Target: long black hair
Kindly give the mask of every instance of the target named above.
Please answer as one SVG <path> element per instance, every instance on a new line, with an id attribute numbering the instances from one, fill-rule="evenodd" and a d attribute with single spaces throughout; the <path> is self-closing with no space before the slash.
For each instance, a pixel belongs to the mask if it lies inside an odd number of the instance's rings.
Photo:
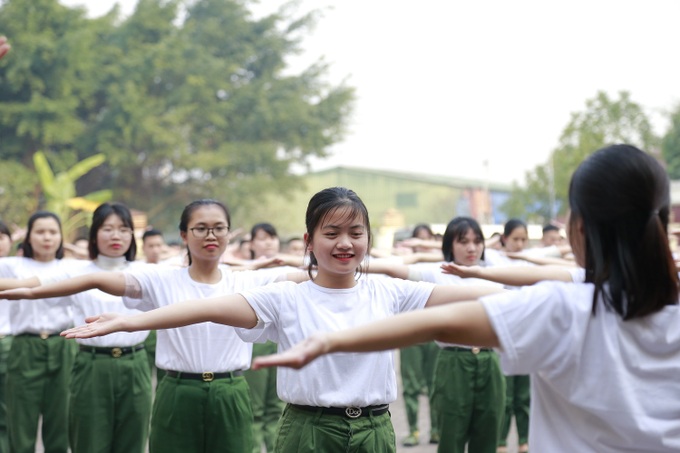
<path id="1" fill-rule="evenodd" d="M 670 201 L 669 182 L 666 172 L 654 158 L 633 146 L 623 144 L 609 146 L 599 150 L 582 162 L 572 177 L 569 189 L 570 210 L 569 237 L 576 256 L 582 256 L 587 281 L 596 284 L 592 310 L 595 315 L 598 298 L 602 296 L 606 306 L 614 310 L 625 320 L 642 317 L 678 303 L 678 274 L 669 246 L 667 234 Z"/>

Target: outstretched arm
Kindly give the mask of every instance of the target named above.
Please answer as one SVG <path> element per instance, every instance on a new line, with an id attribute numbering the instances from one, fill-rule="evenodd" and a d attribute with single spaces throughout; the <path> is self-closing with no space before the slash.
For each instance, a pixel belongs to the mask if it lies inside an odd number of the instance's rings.
<path id="1" fill-rule="evenodd" d="M 369 261 L 366 267 L 366 272 L 371 273 L 384 274 L 396 278 L 407 279 L 409 274 L 409 268 L 407 265 L 396 262 L 390 259 L 375 259 L 370 261 Z"/>
<path id="2" fill-rule="evenodd" d="M 39 286 L 40 282 L 38 278 L 34 277 L 38 285 L 23 287 L 10 290 L 0 291 L 0 299 L 18 300 L 21 299 L 42 299 L 46 298 L 66 296 L 92 289 L 98 289 L 104 292 L 117 296 L 123 296 L 125 292 L 125 275 L 121 272 L 97 272 L 67 279 Z"/>
<path id="3" fill-rule="evenodd" d="M 485 286 L 481 285 L 477 286 L 470 285 L 470 286 L 450 284 L 452 285 L 436 285 L 426 303 L 426 307 L 431 307 L 444 304 L 474 300 L 487 295 L 508 291 L 500 286 Z"/>
<path id="4" fill-rule="evenodd" d="M 525 286 L 534 284 L 541 281 L 548 280 L 572 282 L 572 276 L 569 271 L 569 267 L 549 265 L 543 266 L 507 266 L 491 267 L 469 266 L 460 266 L 453 263 L 446 263 L 441 266 L 443 272 L 459 276 L 463 278 L 479 278 L 507 285 L 516 286 Z"/>
<path id="5" fill-rule="evenodd" d="M 410 254 L 401 256 L 403 263 L 407 265 L 412 264 L 426 262 L 440 262 L 444 260 L 443 254 L 440 252 L 418 252 Z"/>
<path id="6" fill-rule="evenodd" d="M 397 315 L 384 320 L 356 328 L 335 332 L 314 334 L 283 353 L 255 358 L 253 369 L 274 366 L 285 366 L 295 368 L 301 368 L 321 355 L 337 352 L 366 352 L 393 349 L 435 340 L 459 344 L 465 344 L 486 347 L 499 347 L 499 342 L 482 304 L 476 300 L 461 303 L 446 305 Z"/>
<path id="7" fill-rule="evenodd" d="M 32 277 L 23 279 L 9 278 L 0 278 L 0 295 L 3 291 L 18 288 L 25 288 L 36 287 L 40 285 L 40 281 L 38 277 Z"/>
<path id="8" fill-rule="evenodd" d="M 403 240 L 398 243 L 399 246 L 408 247 L 422 247 L 434 249 L 441 249 L 442 245 L 441 241 L 434 239 L 431 240 L 418 238 L 408 238 Z"/>
<path id="9" fill-rule="evenodd" d="M 121 331 L 128 332 L 146 330 L 174 328 L 204 322 L 213 322 L 237 327 L 250 328 L 255 327 L 258 321 L 257 315 L 245 298 L 239 294 L 204 299 L 187 301 L 166 306 L 135 315 L 129 316 L 118 316 L 108 313 L 86 319 L 88 324 L 63 331 L 61 335 L 70 338 L 89 338 Z"/>
<path id="10" fill-rule="evenodd" d="M 557 265 L 565 267 L 577 267 L 576 263 L 572 260 L 568 260 L 563 258 L 552 257 L 546 256 L 532 256 L 531 254 L 517 253 L 506 252 L 506 256 L 513 259 L 522 260 L 533 264 L 540 265 Z"/>

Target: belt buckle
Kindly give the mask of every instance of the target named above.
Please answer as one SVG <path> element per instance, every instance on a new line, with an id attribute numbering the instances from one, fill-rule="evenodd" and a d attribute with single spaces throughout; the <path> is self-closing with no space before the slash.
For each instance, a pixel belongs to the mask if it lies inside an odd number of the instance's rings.
<path id="1" fill-rule="evenodd" d="M 49 332 L 43 331 L 41 331 L 39 335 L 41 339 L 45 340 L 49 338 L 50 335 Z"/>
<path id="2" fill-rule="evenodd" d="M 345 413 L 348 418 L 355 419 L 361 416 L 363 410 L 359 407 L 353 406 L 345 408 Z"/>
<path id="3" fill-rule="evenodd" d="M 123 354 L 123 353 L 122 349 L 118 347 L 115 347 L 111 349 L 111 353 L 112 357 L 116 358 L 120 358 Z"/>
<path id="4" fill-rule="evenodd" d="M 203 372 L 202 375 L 202 380 L 205 382 L 210 382 L 214 380 L 214 373 L 212 372 Z"/>
<path id="5" fill-rule="evenodd" d="M 480 348 L 478 347 L 473 347 L 471 350 L 474 355 L 475 353 L 475 355 L 480 353 Z"/>

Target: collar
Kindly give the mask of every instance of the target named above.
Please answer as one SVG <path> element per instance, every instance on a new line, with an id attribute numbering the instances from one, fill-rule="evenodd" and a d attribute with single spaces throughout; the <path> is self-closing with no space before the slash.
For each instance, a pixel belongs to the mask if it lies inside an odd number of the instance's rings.
<path id="1" fill-rule="evenodd" d="M 96 265 L 102 269 L 110 271 L 117 271 L 122 270 L 128 267 L 128 262 L 124 256 L 118 257 L 110 257 L 104 256 L 100 254 L 94 261 Z"/>

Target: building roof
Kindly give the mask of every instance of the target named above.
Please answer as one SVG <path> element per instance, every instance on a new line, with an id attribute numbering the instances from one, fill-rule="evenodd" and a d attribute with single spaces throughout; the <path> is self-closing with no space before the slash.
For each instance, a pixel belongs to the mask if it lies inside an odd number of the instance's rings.
<path id="1" fill-rule="evenodd" d="M 358 174 L 364 174 L 368 176 L 373 176 L 377 175 L 394 179 L 398 179 L 453 187 L 458 188 L 475 188 L 486 187 L 490 190 L 502 192 L 510 192 L 512 189 L 512 184 L 489 181 L 482 179 L 464 178 L 447 175 L 434 175 L 422 173 L 394 171 L 360 167 L 343 166 L 334 167 L 310 173 L 321 175 L 331 173 L 344 172 Z"/>

